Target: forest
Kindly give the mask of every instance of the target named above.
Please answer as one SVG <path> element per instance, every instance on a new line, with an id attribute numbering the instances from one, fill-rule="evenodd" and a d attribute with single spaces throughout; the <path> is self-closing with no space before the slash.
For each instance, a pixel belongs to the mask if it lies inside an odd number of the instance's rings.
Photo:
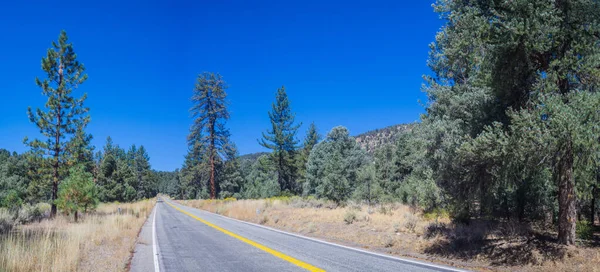
<path id="1" fill-rule="evenodd" d="M 91 136 L 84 131 L 90 120 L 84 94 L 75 96 L 74 91 L 83 88 L 87 75 L 64 31 L 41 62 L 47 77 L 35 81 L 49 101 L 43 108 L 28 111 L 30 121 L 40 129 L 43 140 L 24 140 L 31 150 L 22 154 L 0 150 L 0 205 L 10 210 L 40 202 L 51 203 L 51 216 L 60 211 L 75 214 L 93 209 L 98 202 L 130 201 L 153 197 L 160 193 L 179 199 L 253 199 L 277 196 L 294 196 L 331 200 L 341 206 L 352 200 L 371 204 L 400 202 L 427 211 L 447 211 L 453 220 L 466 223 L 475 219 L 542 223 L 555 230 L 559 244 L 574 245 L 577 239 L 589 237 L 589 231 L 597 220 L 597 200 L 600 190 L 600 3 L 596 1 L 448 1 L 440 0 L 433 7 L 445 23 L 431 43 L 428 64 L 432 73 L 424 76 L 423 90 L 428 98 L 420 121 L 397 133 L 393 140 L 375 145 L 371 151 L 363 148 L 346 127 L 317 128 L 313 120 L 297 120 L 286 88 L 274 86 L 272 109 L 265 115 L 271 123 L 256 142 L 270 152 L 251 157 L 240 157 L 227 127 L 229 117 L 226 82 L 221 74 L 205 72 L 198 75 L 191 98 L 192 105 L 187 154 L 181 167 L 173 172 L 157 172 L 150 169 L 149 156 L 143 146 L 132 146 L 127 150 L 115 145 L 109 137 L 99 152 L 90 144 Z M 305 121 L 307 126 L 305 139 L 298 139 L 297 135 Z"/>

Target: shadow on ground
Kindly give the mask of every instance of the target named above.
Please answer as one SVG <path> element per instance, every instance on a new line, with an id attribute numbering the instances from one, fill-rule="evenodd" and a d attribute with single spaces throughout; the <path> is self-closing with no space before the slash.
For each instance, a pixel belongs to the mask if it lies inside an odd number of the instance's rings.
<path id="1" fill-rule="evenodd" d="M 424 237 L 434 242 L 424 250 L 426 254 L 447 258 L 460 259 L 464 261 L 480 260 L 488 262 L 492 265 L 520 266 L 525 265 L 539 265 L 546 261 L 558 261 L 578 253 L 577 248 L 564 246 L 557 243 L 556 234 L 539 232 L 532 229 L 529 224 L 510 222 L 480 221 L 474 221 L 469 224 L 433 224 L 428 227 Z M 593 240 L 581 241 L 578 243 L 584 247 L 600 247 L 599 235 L 595 235 Z"/>

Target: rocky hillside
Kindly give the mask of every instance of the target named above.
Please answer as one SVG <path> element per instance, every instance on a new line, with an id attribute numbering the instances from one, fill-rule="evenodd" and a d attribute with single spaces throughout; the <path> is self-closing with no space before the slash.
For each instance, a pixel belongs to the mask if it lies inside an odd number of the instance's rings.
<path id="1" fill-rule="evenodd" d="M 367 152 L 372 153 L 378 147 L 390 143 L 394 143 L 398 135 L 405 132 L 411 131 L 415 124 L 411 123 L 412 124 L 400 124 L 387 127 L 366 132 L 355 136 L 356 140 Z"/>

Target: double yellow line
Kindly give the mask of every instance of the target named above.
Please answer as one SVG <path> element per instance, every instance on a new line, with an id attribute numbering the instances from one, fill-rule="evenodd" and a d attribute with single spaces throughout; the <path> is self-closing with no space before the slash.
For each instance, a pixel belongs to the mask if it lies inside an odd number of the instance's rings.
<path id="1" fill-rule="evenodd" d="M 183 213 L 207 225 L 228 235 L 244 242 L 255 247 L 264 251 L 274 256 L 289 262 L 300 267 L 305 269 L 309 271 L 319 272 L 326 271 L 322 269 L 301 261 L 292 257 L 270 248 L 251 240 L 236 234 L 220 227 L 209 222 L 186 211 L 166 201 L 163 201 L 170 206 Z"/>

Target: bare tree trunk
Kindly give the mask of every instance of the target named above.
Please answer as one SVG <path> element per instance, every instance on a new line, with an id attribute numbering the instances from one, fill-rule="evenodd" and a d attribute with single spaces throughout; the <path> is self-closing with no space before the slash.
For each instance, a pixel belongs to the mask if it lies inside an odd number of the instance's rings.
<path id="1" fill-rule="evenodd" d="M 596 210 L 595 208 L 596 204 L 596 200 L 598 192 L 599 189 L 598 189 L 597 185 L 594 185 L 592 191 L 592 197 L 590 211 L 590 221 L 593 227 L 594 224 L 595 226 L 595 220 Z M 598 176 L 597 174 L 597 183 L 600 178 L 599 174 Z"/>
<path id="2" fill-rule="evenodd" d="M 215 126 L 214 121 L 211 121 L 209 128 L 210 132 L 211 141 L 209 149 L 210 155 L 209 153 L 210 161 L 210 170 L 211 174 L 210 177 L 211 195 L 211 199 L 216 199 L 216 195 L 215 176 L 214 174 L 215 170 L 214 156 L 215 150 Z"/>
<path id="3" fill-rule="evenodd" d="M 54 159 L 55 159 L 53 167 L 54 169 L 53 178 L 52 193 L 51 214 L 51 218 L 55 217 L 57 213 L 57 207 L 55 203 L 57 198 L 59 178 L 59 171 L 60 145 L 61 119 L 62 115 L 61 108 L 61 102 L 62 98 L 61 87 L 63 79 L 63 68 L 62 63 L 59 66 L 59 80 L 57 89 L 59 94 L 58 105 L 56 112 L 57 117 L 55 141 L 54 154 Z"/>
<path id="4" fill-rule="evenodd" d="M 558 163 L 558 171 L 559 203 L 559 214 L 558 237 L 559 243 L 566 245 L 574 245 L 576 236 L 576 197 L 574 187 L 574 179 L 573 170 L 574 156 L 570 139 L 564 149 L 564 152 Z"/>
<path id="5" fill-rule="evenodd" d="M 77 222 L 78 222 L 78 213 L 77 209 L 74 213 L 74 221 Z"/>
<path id="6" fill-rule="evenodd" d="M 592 197 L 590 211 L 590 221 L 593 226 L 595 223 L 595 214 L 596 196 L 596 188 L 594 188 L 592 193 Z"/>
<path id="7" fill-rule="evenodd" d="M 283 166 L 283 151 L 280 151 L 279 156 L 279 166 L 278 177 L 278 181 L 280 185 L 280 189 L 282 193 L 283 193 L 286 187 L 285 182 L 283 178 L 283 171 L 284 173 Z"/>

